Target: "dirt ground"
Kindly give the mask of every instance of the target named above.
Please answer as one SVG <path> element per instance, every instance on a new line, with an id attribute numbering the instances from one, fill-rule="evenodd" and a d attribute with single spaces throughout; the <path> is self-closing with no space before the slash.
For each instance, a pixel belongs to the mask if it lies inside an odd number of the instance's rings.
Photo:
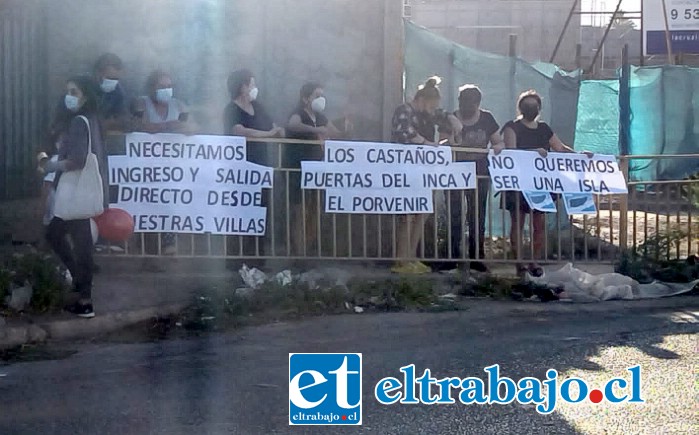
<path id="1" fill-rule="evenodd" d="M 664 243 L 670 246 L 669 253 L 666 249 L 660 255 L 669 254 L 671 258 L 682 258 L 699 252 L 699 213 L 695 212 L 656 213 L 644 211 L 628 210 L 626 226 L 627 247 L 637 247 L 660 234 L 669 236 L 663 243 L 661 239 L 661 247 Z M 621 213 L 617 210 L 600 210 L 597 215 L 587 216 L 572 216 L 572 223 L 586 233 L 599 238 L 604 241 L 618 246 L 620 245 L 621 223 Z"/>

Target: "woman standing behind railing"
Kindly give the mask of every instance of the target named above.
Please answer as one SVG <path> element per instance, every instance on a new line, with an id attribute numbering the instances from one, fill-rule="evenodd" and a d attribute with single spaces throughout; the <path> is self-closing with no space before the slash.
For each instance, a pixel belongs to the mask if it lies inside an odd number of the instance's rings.
<path id="1" fill-rule="evenodd" d="M 194 132 L 194 127 L 189 118 L 189 111 L 184 103 L 174 97 L 174 87 L 172 78 L 167 72 L 160 70 L 155 70 L 148 76 L 145 87 L 147 95 L 135 99 L 132 105 L 132 110 L 136 130 L 151 133 L 179 133 L 190 134 Z M 162 255 L 177 255 L 176 234 L 172 233 L 162 233 L 161 239 L 162 245 Z"/>
<path id="2" fill-rule="evenodd" d="M 518 118 L 509 122 L 503 127 L 504 139 L 506 148 L 535 151 L 544 158 L 550 150 L 558 152 L 574 153 L 575 151 L 563 143 L 546 123 L 539 120 L 542 103 L 541 98 L 535 90 L 529 90 L 519 96 L 517 104 Z M 535 262 L 543 258 L 544 241 L 546 220 L 545 213 L 530 208 L 522 193 L 513 191 L 504 192 L 503 206 L 510 212 L 511 222 L 511 245 L 517 260 L 521 259 L 521 253 L 519 248 L 522 243 L 522 232 L 526 215 L 530 213 L 532 228 L 533 257 L 527 268 L 517 263 L 517 270 L 520 275 L 527 271 L 534 276 L 541 276 L 544 270 Z M 590 158 L 594 155 L 589 152 L 583 152 Z M 500 153 L 499 148 L 494 154 Z"/>
<path id="3" fill-rule="evenodd" d="M 451 250 L 452 258 L 462 258 L 461 244 L 464 232 L 462 226 L 462 197 L 466 197 L 466 219 L 469 234 L 468 251 L 470 262 L 470 268 L 482 272 L 487 272 L 489 268 L 482 262 L 485 256 L 484 244 L 487 206 L 489 195 L 489 179 L 479 178 L 477 184 L 478 200 L 476 200 L 476 189 L 465 191 L 450 191 L 451 225 Z M 490 146 L 496 149 L 504 147 L 499 126 L 492 113 L 480 107 L 482 96 L 480 89 L 474 85 L 468 84 L 460 87 L 459 102 L 459 110 L 454 113 L 460 120 L 463 127 L 457 143 L 462 147 L 486 149 Z M 476 173 L 478 177 L 488 176 L 487 154 L 477 154 L 456 151 L 454 156 L 457 161 L 476 161 Z M 481 261 L 474 261 L 475 257 Z"/>
<path id="4" fill-rule="evenodd" d="M 319 83 L 309 82 L 302 86 L 297 107 L 287 123 L 288 138 L 303 140 L 322 140 L 338 138 L 342 135 L 340 131 L 324 114 L 326 103 L 323 88 Z M 292 208 L 292 248 L 296 254 L 307 255 L 316 240 L 320 217 L 318 213 L 317 192 L 312 192 L 304 197 L 301 187 L 300 171 L 289 171 L 289 203 Z M 302 161 L 323 161 L 323 149 L 320 145 L 306 144 L 287 144 L 284 150 L 284 162 L 281 166 L 288 169 L 300 169 Z M 305 224 L 305 239 L 303 234 Z"/>
<path id="5" fill-rule="evenodd" d="M 391 142 L 396 143 L 435 146 L 439 146 L 434 137 L 438 135 L 436 127 L 439 123 L 449 125 L 450 137 L 461 133 L 461 123 L 452 115 L 448 115 L 443 112 L 438 112 L 441 96 L 438 86 L 441 80 L 439 77 L 432 77 L 419 87 L 414 99 L 396 108 L 392 120 Z M 424 243 L 423 236 L 427 214 L 410 214 L 400 216 L 396 231 L 396 256 L 401 259 L 412 258 L 416 256 L 420 241 Z M 417 261 L 409 262 L 400 259 L 392 269 L 396 273 L 412 273 L 417 274 L 426 273 L 431 270 L 426 264 Z"/>
<path id="6" fill-rule="evenodd" d="M 227 81 L 227 85 L 231 100 L 224 110 L 224 131 L 225 135 L 243 136 L 247 138 L 247 161 L 266 166 L 276 166 L 276 150 L 273 144 L 251 141 L 250 138 L 265 138 L 284 137 L 284 129 L 276 126 L 264 107 L 256 100 L 259 92 L 252 72 L 246 69 L 241 69 L 230 74 Z M 255 246 L 255 238 L 245 237 L 244 241 L 243 254 L 249 256 L 265 256 L 265 248 L 264 243 Z M 268 208 L 268 216 L 271 216 L 269 211 L 271 193 L 263 190 L 262 201 L 262 206 Z M 271 233 L 268 228 L 266 234 Z M 267 222 L 271 221 L 268 217 Z"/>
<path id="7" fill-rule="evenodd" d="M 241 69 L 230 74 L 227 84 L 231 99 L 224 112 L 224 130 L 226 135 L 243 136 L 249 138 L 265 138 L 284 137 L 284 129 L 276 126 L 264 107 L 256 100 L 259 92 L 252 72 L 246 69 Z M 274 151 L 268 144 L 248 141 L 247 146 L 247 161 L 263 165 L 272 166 Z"/>

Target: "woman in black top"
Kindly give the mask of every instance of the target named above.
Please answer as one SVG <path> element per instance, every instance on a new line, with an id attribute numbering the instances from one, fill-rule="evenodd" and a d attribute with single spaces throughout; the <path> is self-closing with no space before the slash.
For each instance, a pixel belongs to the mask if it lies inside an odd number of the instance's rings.
<path id="1" fill-rule="evenodd" d="M 303 85 L 300 92 L 298 105 L 288 121 L 287 130 L 289 138 L 304 140 L 322 140 L 341 137 L 341 133 L 327 118 L 324 114 L 326 103 L 322 86 L 314 82 L 310 82 Z M 302 195 L 300 171 L 289 171 L 289 202 L 293 210 L 294 233 L 292 239 L 293 246 L 302 256 L 312 250 L 311 245 L 315 243 L 319 221 L 317 202 L 317 192 L 312 192 L 305 196 L 305 201 L 302 201 Z M 284 150 L 284 168 L 299 169 L 302 161 L 323 161 L 323 149 L 321 145 L 307 144 L 287 144 Z M 305 244 L 306 249 L 304 253 L 304 240 L 303 233 L 304 223 L 306 231 Z M 305 202 L 305 217 L 303 206 Z"/>
<path id="2" fill-rule="evenodd" d="M 464 147 L 471 148 L 487 149 L 490 145 L 495 149 L 501 149 L 505 147 L 500 132 L 500 127 L 491 112 L 480 108 L 482 93 L 476 85 L 465 85 L 460 88 L 459 100 L 459 110 L 454 113 L 461 122 L 462 128 L 457 144 Z M 468 250 L 470 259 L 484 259 L 484 249 L 485 227 L 489 188 L 487 154 L 470 153 L 457 151 L 454 156 L 457 161 L 475 161 L 478 178 L 477 190 L 479 195 L 476 202 L 476 189 L 464 191 L 467 202 L 466 217 L 469 235 L 469 241 Z M 461 222 L 462 216 L 462 191 L 450 191 L 451 215 L 451 249 L 453 258 L 462 258 L 461 246 L 463 233 Z M 482 272 L 488 271 L 486 265 L 480 261 L 470 261 L 470 268 Z"/>
<path id="3" fill-rule="evenodd" d="M 540 96 L 532 89 L 521 94 L 518 99 L 517 108 L 520 115 L 516 120 L 508 122 L 503 128 L 504 138 L 506 148 L 536 151 L 544 158 L 550 150 L 557 152 L 575 153 L 575 151 L 563 143 L 546 123 L 539 121 L 539 117 L 542 103 Z M 528 271 L 534 276 L 542 276 L 543 270 L 535 261 L 542 258 L 544 245 L 544 235 L 546 222 L 544 213 L 536 210 L 531 210 L 523 195 L 519 192 L 508 191 L 504 195 L 504 206 L 510 212 L 511 222 L 511 244 L 517 258 L 519 258 L 519 249 L 523 227 L 526 215 L 530 213 L 533 231 L 532 235 L 534 256 L 533 260 L 528 267 Z M 522 265 L 518 264 L 516 269 L 521 273 L 527 270 Z M 588 157 L 592 157 L 593 153 L 585 152 Z M 496 150 L 496 154 L 500 151 Z"/>
<path id="4" fill-rule="evenodd" d="M 226 135 L 243 136 L 247 138 L 261 138 L 284 137 L 284 130 L 276 126 L 262 105 L 256 101 L 258 95 L 258 91 L 253 74 L 247 69 L 234 71 L 228 78 L 227 85 L 232 100 L 224 110 L 224 131 Z M 272 144 L 247 141 L 247 161 L 267 166 L 276 166 L 276 150 Z M 244 255 L 264 255 L 270 240 L 267 233 L 259 244 L 260 238 L 254 237 L 244 237 L 242 242 Z M 263 190 L 262 201 L 262 206 L 267 207 L 268 217 L 267 222 L 270 222 L 270 211 L 271 193 L 267 190 Z"/>
<path id="5" fill-rule="evenodd" d="M 262 105 L 257 101 L 258 91 L 253 74 L 249 70 L 243 69 L 233 72 L 229 77 L 227 83 L 229 92 L 231 96 L 231 101 L 225 109 L 224 114 L 224 131 L 226 135 L 244 136 L 248 138 L 263 138 L 284 137 L 284 130 L 276 126 Z M 269 165 L 277 159 L 272 157 L 274 150 L 264 143 L 247 142 L 247 160 L 258 164 Z"/>
<path id="6" fill-rule="evenodd" d="M 309 140 L 322 140 L 330 138 L 336 138 L 340 136 L 340 131 L 327 118 L 323 113 L 326 106 L 326 101 L 323 88 L 320 84 L 313 82 L 308 82 L 301 87 L 299 101 L 296 109 L 289 119 L 287 129 L 290 138 Z M 322 159 L 322 152 L 316 156 Z M 319 147 L 316 146 L 312 148 L 318 151 Z"/>

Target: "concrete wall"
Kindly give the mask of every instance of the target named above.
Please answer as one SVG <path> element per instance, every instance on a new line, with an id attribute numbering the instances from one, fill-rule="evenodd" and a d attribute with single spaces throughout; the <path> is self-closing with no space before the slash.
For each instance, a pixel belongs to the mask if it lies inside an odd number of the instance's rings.
<path id="1" fill-rule="evenodd" d="M 326 86 L 329 116 L 338 116 L 348 109 L 358 112 L 365 119 L 363 135 L 370 137 L 381 138 L 384 88 L 384 1 L 378 0 L 147 0 L 63 0 L 46 2 L 50 38 L 49 55 L 52 96 L 59 97 L 65 77 L 77 72 L 89 71 L 96 57 L 103 52 L 110 51 L 119 55 L 127 63 L 128 73 L 124 81 L 129 94 L 142 94 L 146 75 L 155 68 L 163 68 L 171 72 L 175 81 L 175 95 L 189 103 L 196 112 L 196 120 L 208 133 L 222 133 L 222 112 L 229 99 L 226 87 L 227 74 L 238 68 L 249 68 L 255 73 L 260 93 L 259 99 L 269 110 L 278 124 L 284 124 L 296 104 L 300 87 L 307 80 L 318 80 Z M 396 15 L 393 23 L 400 27 L 400 15 Z M 399 72 L 394 80 L 400 84 Z M 400 28 L 394 33 L 400 38 Z"/>
<path id="2" fill-rule="evenodd" d="M 170 71 L 175 81 L 175 96 L 184 100 L 192 107 L 192 118 L 200 125 L 202 133 L 219 134 L 223 133 L 222 112 L 229 99 L 225 80 L 231 71 L 245 67 L 254 71 L 260 91 L 259 98 L 278 124 L 285 124 L 298 99 L 299 90 L 304 81 L 313 80 L 324 83 L 328 102 L 327 114 L 331 119 L 350 112 L 355 114 L 356 139 L 379 140 L 386 137 L 388 130 L 384 125 L 394 107 L 401 102 L 402 68 L 401 46 L 402 36 L 401 0 L 204 0 L 37 0 L 46 18 L 48 81 L 45 109 L 50 112 L 64 91 L 65 80 L 73 74 L 90 73 L 97 57 L 104 52 L 115 52 L 127 63 L 123 84 L 129 96 L 142 95 L 147 75 L 156 67 Z M 34 241 L 40 237 L 41 202 L 34 199 L 0 203 L 0 236 L 18 241 Z M 36 125 L 37 130 L 45 129 L 46 125 Z"/>
<path id="3" fill-rule="evenodd" d="M 412 21 L 467 47 L 507 56 L 509 52 L 509 34 L 513 33 L 518 35 L 518 55 L 529 61 L 544 61 L 548 62 L 573 4 L 573 0 L 525 1 L 513 0 L 412 0 Z M 574 69 L 575 65 L 575 47 L 579 40 L 580 18 L 576 14 L 571 20 L 554 63 L 566 68 Z"/>

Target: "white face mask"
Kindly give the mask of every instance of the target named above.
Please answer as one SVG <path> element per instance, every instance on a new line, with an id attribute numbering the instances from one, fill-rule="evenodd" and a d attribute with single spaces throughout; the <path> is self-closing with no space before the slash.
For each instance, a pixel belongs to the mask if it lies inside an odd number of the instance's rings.
<path id="1" fill-rule="evenodd" d="M 326 100 L 325 97 L 319 97 L 315 99 L 314 99 L 311 104 L 311 109 L 316 112 L 323 112 L 325 109 L 326 104 Z"/>
<path id="2" fill-rule="evenodd" d="M 173 88 L 166 88 L 162 89 L 157 89 L 156 92 L 156 99 L 158 102 L 165 103 L 169 102 L 172 99 L 173 95 Z"/>
<path id="3" fill-rule="evenodd" d="M 65 96 L 64 100 L 66 108 L 71 111 L 76 112 L 79 108 L 79 98 L 69 94 Z"/>
<path id="4" fill-rule="evenodd" d="M 253 87 L 255 88 L 250 89 L 249 93 L 249 97 L 251 101 L 255 101 L 257 98 L 259 91 L 257 87 Z"/>
<path id="5" fill-rule="evenodd" d="M 100 86 L 102 91 L 106 93 L 110 93 L 114 91 L 116 88 L 119 82 L 118 80 L 106 79 L 106 78 L 102 80 L 102 82 Z"/>

